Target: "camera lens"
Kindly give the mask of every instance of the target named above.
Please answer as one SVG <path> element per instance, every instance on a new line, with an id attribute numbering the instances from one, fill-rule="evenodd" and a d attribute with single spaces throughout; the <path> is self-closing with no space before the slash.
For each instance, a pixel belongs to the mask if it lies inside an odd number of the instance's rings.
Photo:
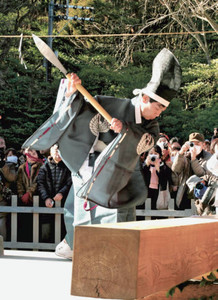
<path id="1" fill-rule="evenodd" d="M 150 160 L 154 162 L 156 158 L 154 157 L 156 156 L 152 156 L 151 158 L 152 159 Z"/>
<path id="2" fill-rule="evenodd" d="M 168 144 L 166 143 L 164 143 L 164 149 L 167 150 L 168 148 Z"/>
<path id="3" fill-rule="evenodd" d="M 196 189 L 203 189 L 204 185 L 204 184 L 200 182 L 196 184 Z"/>
<path id="4" fill-rule="evenodd" d="M 190 147 L 194 147 L 194 143 L 192 142 L 190 142 Z"/>

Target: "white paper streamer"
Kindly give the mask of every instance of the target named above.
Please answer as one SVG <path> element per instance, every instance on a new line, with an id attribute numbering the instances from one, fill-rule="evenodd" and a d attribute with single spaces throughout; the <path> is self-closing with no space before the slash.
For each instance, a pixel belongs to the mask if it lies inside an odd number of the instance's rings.
<path id="1" fill-rule="evenodd" d="M 18 50 L 19 54 L 19 58 L 22 65 L 24 65 L 25 69 L 27 69 L 27 67 L 23 59 L 21 48 L 22 48 L 23 34 L 22 32 L 21 36 Z"/>

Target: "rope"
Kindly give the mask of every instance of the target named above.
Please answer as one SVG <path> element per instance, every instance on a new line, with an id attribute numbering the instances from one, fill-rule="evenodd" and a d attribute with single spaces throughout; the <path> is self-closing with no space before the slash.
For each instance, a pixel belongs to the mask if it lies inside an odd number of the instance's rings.
<path id="1" fill-rule="evenodd" d="M 126 37 L 137 36 L 154 36 L 173 35 L 180 35 L 195 34 L 199 34 L 218 33 L 218 31 L 214 31 L 205 31 L 185 32 L 175 32 L 169 33 L 171 32 L 157 33 L 126 33 L 116 34 L 93 34 L 73 35 L 42 35 L 37 37 L 44 38 L 52 37 L 55 38 L 80 38 L 87 38 L 98 37 L 96 38 L 103 37 L 122 37 L 128 36 Z M 0 35 L 0 38 L 20 38 L 20 35 Z M 23 35 L 23 38 L 32 38 L 32 35 Z"/>

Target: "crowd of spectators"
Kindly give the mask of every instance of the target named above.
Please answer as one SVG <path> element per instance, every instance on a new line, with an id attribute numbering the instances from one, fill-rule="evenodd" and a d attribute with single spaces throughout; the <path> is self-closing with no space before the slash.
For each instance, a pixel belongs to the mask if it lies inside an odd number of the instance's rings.
<path id="1" fill-rule="evenodd" d="M 0 206 L 11 205 L 11 194 L 18 195 L 18 206 L 28 207 L 33 206 L 33 195 L 39 195 L 39 206 L 44 207 L 53 208 L 55 201 L 61 202 L 61 207 L 63 207 L 70 188 L 72 184 L 70 171 L 63 163 L 59 155 L 57 145 L 55 145 L 46 151 L 38 151 L 31 149 L 25 149 L 17 151 L 13 148 L 6 148 L 6 143 L 3 137 L 0 137 L 0 153 L 1 157 L 0 164 Z M 29 213 L 18 213 L 17 240 L 21 242 L 33 242 L 33 215 Z M 54 215 L 50 214 L 40 214 L 39 223 L 39 241 L 43 242 L 54 243 Z M 0 213 L 0 233 L 6 241 L 10 239 L 10 230 L 6 230 L 10 227 L 10 215 L 5 213 Z M 65 230 L 63 217 L 62 216 L 61 229 L 61 238 L 65 237 Z"/>
<path id="2" fill-rule="evenodd" d="M 215 127 L 213 136 L 209 139 L 205 139 L 203 134 L 196 132 L 191 133 L 186 141 L 182 143 L 179 138 L 175 137 L 169 138 L 166 134 L 161 133 L 155 146 L 141 155 L 140 160 L 144 181 L 148 188 L 148 198 L 151 198 L 151 210 L 166 209 L 170 198 L 174 199 L 175 209 L 180 210 L 191 208 L 191 201 L 194 200 L 199 215 L 210 214 L 214 214 L 214 209 L 215 193 L 217 188 L 218 164 L 218 133 Z M 17 150 L 13 148 L 7 148 L 4 138 L 0 136 L 0 206 L 11 205 L 11 194 L 18 195 L 18 206 L 33 206 L 33 196 L 38 195 L 40 200 L 39 202 L 42 207 L 52 208 L 55 202 L 59 201 L 63 207 L 72 183 L 70 171 L 63 162 L 59 154 L 58 145 L 54 145 L 45 151 L 39 151 L 28 149 Z M 18 213 L 18 241 L 27 242 L 32 242 L 33 220 L 32 214 Z M 54 215 L 50 214 L 40 214 L 40 242 L 54 242 Z M 0 233 L 6 241 L 10 238 L 10 233 L 7 227 L 10 227 L 10 215 L 5 213 L 0 213 Z M 62 239 L 65 235 L 65 230 L 64 221 L 62 217 Z M 145 208 L 144 204 L 138 208 Z M 154 212 L 153 219 L 156 219 Z"/>

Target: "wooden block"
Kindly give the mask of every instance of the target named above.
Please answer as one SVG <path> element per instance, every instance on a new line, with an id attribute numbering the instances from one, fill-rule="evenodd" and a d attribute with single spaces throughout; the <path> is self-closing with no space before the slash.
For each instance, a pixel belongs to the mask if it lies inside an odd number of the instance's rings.
<path id="1" fill-rule="evenodd" d="M 168 219 L 122 223 L 85 226 L 77 226 L 75 229 L 74 252 L 72 277 L 71 294 L 79 296 L 115 299 L 134 299 L 147 296 L 161 291 L 168 290 L 172 287 L 187 280 L 216 269 L 218 265 L 218 219 L 215 215 L 210 217 L 196 217 L 172 219 Z"/>

